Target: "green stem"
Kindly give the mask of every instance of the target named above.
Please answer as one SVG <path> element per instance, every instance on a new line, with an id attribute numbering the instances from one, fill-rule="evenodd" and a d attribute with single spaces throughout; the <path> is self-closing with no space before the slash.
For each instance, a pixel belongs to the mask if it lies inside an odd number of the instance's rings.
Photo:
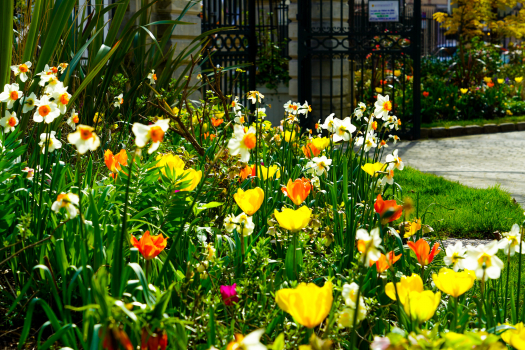
<path id="1" fill-rule="evenodd" d="M 510 263 L 510 243 L 509 245 L 509 251 L 507 257 L 507 270 L 506 287 L 504 305 L 504 316 L 503 320 L 505 323 L 507 312 L 507 304 L 509 287 Z"/>
<path id="2" fill-rule="evenodd" d="M 458 310 L 458 307 L 459 301 L 457 297 L 453 297 L 454 301 L 454 315 L 452 327 L 452 331 L 455 332 L 456 332 L 457 328 Z"/>

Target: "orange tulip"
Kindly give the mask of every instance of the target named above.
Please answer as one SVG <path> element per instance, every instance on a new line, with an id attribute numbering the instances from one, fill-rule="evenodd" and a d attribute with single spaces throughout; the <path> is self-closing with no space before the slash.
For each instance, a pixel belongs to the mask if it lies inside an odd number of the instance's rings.
<path id="1" fill-rule="evenodd" d="M 376 265 L 376 268 L 379 273 L 383 273 L 385 271 L 396 262 L 400 259 L 401 255 L 401 254 L 396 256 L 394 252 L 395 251 L 389 251 L 385 257 L 385 255 L 381 253 L 381 254 L 380 258 L 376 261 L 370 261 L 370 266 Z"/>
<path id="2" fill-rule="evenodd" d="M 374 206 L 375 210 L 380 216 L 382 224 L 394 221 L 400 218 L 403 210 L 403 206 L 397 204 L 395 200 L 390 200 L 384 201 L 379 193 Z"/>
<path id="3" fill-rule="evenodd" d="M 111 172 L 116 173 L 121 170 L 121 165 L 126 166 L 127 166 L 127 161 L 128 157 L 126 152 L 123 148 L 120 152 L 115 155 L 114 156 L 111 150 L 106 150 L 104 154 L 104 160 L 106 165 Z"/>
<path id="4" fill-rule="evenodd" d="M 128 350 L 134 350 L 134 347 L 125 331 L 117 326 L 113 327 L 109 326 L 111 327 L 106 328 L 105 333 L 104 340 L 103 338 L 102 348 L 106 350 L 117 350 L 121 348 Z M 102 328 L 99 332 L 99 337 L 103 337 L 103 331 Z"/>
<path id="5" fill-rule="evenodd" d="M 321 150 L 317 149 L 314 145 L 313 143 L 308 143 L 307 145 L 302 147 L 302 150 L 305 156 L 305 157 L 309 158 L 316 157 L 321 153 Z"/>
<path id="6" fill-rule="evenodd" d="M 286 196 L 290 198 L 295 205 L 299 205 L 305 200 L 309 193 L 311 189 L 311 184 L 309 179 L 304 178 L 298 179 L 293 182 L 290 178 L 286 187 L 281 187 L 282 191 Z"/>
<path id="7" fill-rule="evenodd" d="M 167 238 L 164 238 L 162 234 L 155 236 L 151 236 L 149 231 L 146 231 L 139 241 L 133 235 L 131 238 L 131 244 L 136 247 L 146 260 L 150 260 L 153 259 L 162 252 L 165 248 L 167 244 Z"/>
<path id="8" fill-rule="evenodd" d="M 216 127 L 222 124 L 224 120 L 220 118 L 215 119 L 215 117 L 214 119 L 212 116 L 211 121 L 214 127 Z"/>
<path id="9" fill-rule="evenodd" d="M 166 350 L 168 343 L 168 337 L 166 332 L 159 329 L 157 329 L 154 333 L 150 333 L 150 332 L 146 327 L 142 329 L 141 340 L 141 350 L 160 350 Z"/>
<path id="10" fill-rule="evenodd" d="M 255 165 L 247 165 L 245 168 L 241 169 L 240 174 L 239 174 L 242 180 L 244 180 L 249 177 L 249 176 L 254 177 L 256 176 L 255 169 Z"/>
<path id="11" fill-rule="evenodd" d="M 430 251 L 430 245 L 423 239 L 420 239 L 416 242 L 409 241 L 408 244 L 410 248 L 416 254 L 418 262 L 423 266 L 425 266 L 431 263 L 436 255 L 440 252 L 439 243 L 435 243 Z"/>

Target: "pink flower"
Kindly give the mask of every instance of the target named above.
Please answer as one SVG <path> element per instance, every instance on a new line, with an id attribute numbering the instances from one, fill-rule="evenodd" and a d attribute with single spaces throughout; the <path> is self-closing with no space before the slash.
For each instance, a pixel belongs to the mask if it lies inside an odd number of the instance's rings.
<path id="1" fill-rule="evenodd" d="M 222 296 L 224 303 L 228 306 L 233 305 L 233 302 L 238 302 L 239 300 L 236 290 L 236 283 L 234 283 L 234 284 L 230 286 L 224 285 L 220 286 L 220 292 Z"/>

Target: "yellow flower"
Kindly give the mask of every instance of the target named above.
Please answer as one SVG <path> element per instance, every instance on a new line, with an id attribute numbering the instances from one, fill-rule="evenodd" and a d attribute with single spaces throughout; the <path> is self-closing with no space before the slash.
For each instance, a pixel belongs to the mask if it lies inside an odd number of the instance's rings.
<path id="1" fill-rule="evenodd" d="M 99 114 L 98 112 L 96 113 L 95 114 L 95 115 L 93 119 L 93 123 L 97 124 L 101 124 L 103 121 L 104 114 L 103 113 Z"/>
<path id="2" fill-rule="evenodd" d="M 188 186 L 186 187 L 181 189 L 181 191 L 193 191 L 200 182 L 202 178 L 202 172 L 201 170 L 197 171 L 193 169 L 189 169 L 185 170 L 182 176 L 182 179 L 178 183 L 189 181 L 190 182 Z"/>
<path id="3" fill-rule="evenodd" d="M 508 108 L 506 111 L 507 116 L 508 115 L 513 115 L 513 114 Z"/>
<path id="4" fill-rule="evenodd" d="M 168 167 L 172 173 L 176 173 L 176 170 L 179 169 L 179 174 L 182 173 L 183 168 L 184 170 L 185 165 L 184 161 L 180 159 L 181 158 L 176 155 L 174 155 L 170 153 L 166 154 L 159 154 L 155 159 L 159 161 L 156 165 L 157 168 L 161 168 L 162 174 L 166 175 L 165 167 Z"/>
<path id="5" fill-rule="evenodd" d="M 295 232 L 300 230 L 307 226 L 309 223 L 312 211 L 307 206 L 303 206 L 296 210 L 288 208 L 283 209 L 282 212 L 274 211 L 274 214 L 280 226 L 292 232 Z"/>
<path id="6" fill-rule="evenodd" d="M 414 273 L 411 277 L 406 276 L 402 276 L 400 282 L 396 283 L 397 293 L 399 295 L 400 301 L 403 304 L 409 293 L 412 291 L 423 292 L 423 282 L 420 276 Z M 389 282 L 385 287 L 385 292 L 392 300 L 396 300 L 396 292 L 393 283 Z"/>
<path id="7" fill-rule="evenodd" d="M 256 189 L 252 189 L 245 191 L 239 188 L 236 194 L 234 194 L 234 198 L 236 202 L 243 212 L 250 216 L 252 216 L 261 206 L 263 202 L 264 198 L 264 191 L 259 187 L 254 188 Z"/>
<path id="8" fill-rule="evenodd" d="M 486 82 L 485 83 L 489 84 L 488 83 L 492 82 L 492 78 L 490 77 L 485 77 L 482 79 Z"/>
<path id="9" fill-rule="evenodd" d="M 501 334 L 501 337 L 506 343 L 519 350 L 525 349 L 525 328 L 523 322 L 514 325 L 515 330 L 508 330 Z"/>
<path id="10" fill-rule="evenodd" d="M 325 149 L 330 143 L 330 139 L 326 137 L 321 137 L 323 138 L 317 137 L 312 140 L 314 147 L 321 151 Z"/>
<path id="11" fill-rule="evenodd" d="M 405 302 L 403 305 L 406 313 L 414 320 L 418 322 L 424 322 L 429 320 L 434 314 L 440 302 L 441 298 L 441 292 L 434 293 L 428 290 L 423 292 L 412 291 L 409 293 Z"/>
<path id="12" fill-rule="evenodd" d="M 460 88 L 460 90 L 462 94 L 466 94 L 468 92 L 468 88 Z"/>
<path id="13" fill-rule="evenodd" d="M 328 315 L 331 309 L 333 301 L 332 290 L 332 284 L 329 280 L 322 288 L 312 283 L 301 283 L 297 288 L 293 289 L 288 288 L 277 291 L 276 296 L 276 301 L 279 307 L 284 311 L 288 313 L 300 324 L 308 328 L 314 328 L 323 322 Z"/>
<path id="14" fill-rule="evenodd" d="M 394 76 L 399 77 L 401 74 L 401 70 L 394 70 Z"/>
<path id="15" fill-rule="evenodd" d="M 421 229 L 421 219 L 418 219 L 405 226 L 405 231 L 404 238 L 409 238 Z"/>
<path id="16" fill-rule="evenodd" d="M 286 142 L 294 141 L 296 136 L 296 135 L 295 131 L 289 132 L 291 131 L 285 131 L 284 138 Z"/>
<path id="17" fill-rule="evenodd" d="M 499 84 L 503 84 L 504 83 L 504 79 L 498 78 L 497 81 Z"/>
<path id="18" fill-rule="evenodd" d="M 280 177 L 280 170 L 278 166 L 277 165 L 273 165 L 268 167 L 262 166 L 258 167 L 258 176 L 266 180 L 269 178 L 274 178 L 279 179 Z"/>
<path id="19" fill-rule="evenodd" d="M 516 83 L 520 83 L 523 79 L 523 77 L 516 77 L 515 79 Z"/>
<path id="20" fill-rule="evenodd" d="M 378 87 L 375 88 L 375 89 L 377 93 L 382 93 L 382 88 Z"/>
<path id="21" fill-rule="evenodd" d="M 377 163 L 368 163 L 364 164 L 361 168 L 367 173 L 371 176 L 376 176 L 380 175 L 377 173 L 380 172 L 385 166 L 386 165 L 380 162 L 375 162 Z"/>
<path id="22" fill-rule="evenodd" d="M 463 294 L 472 288 L 476 279 L 476 275 L 473 271 L 467 270 L 459 272 L 446 268 L 441 268 L 438 274 L 433 274 L 432 278 L 437 288 L 443 292 L 452 296 L 456 298 Z"/>

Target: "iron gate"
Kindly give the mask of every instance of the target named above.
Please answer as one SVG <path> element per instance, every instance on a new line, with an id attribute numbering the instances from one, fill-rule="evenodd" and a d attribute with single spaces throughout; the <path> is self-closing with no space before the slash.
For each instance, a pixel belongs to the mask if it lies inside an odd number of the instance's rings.
<path id="1" fill-rule="evenodd" d="M 313 106 L 313 118 L 308 118 L 308 123 L 313 123 L 331 113 L 336 113 L 336 117 L 343 118 L 350 115 L 359 102 L 365 102 L 371 109 L 378 93 L 389 95 L 393 105 L 392 113 L 398 116 L 403 122 L 399 134 L 407 138 L 415 139 L 420 137 L 420 86 L 421 0 L 415 0 L 413 4 L 406 4 L 403 0 L 389 1 L 355 0 L 300 0 L 298 4 L 299 39 L 298 54 L 298 84 L 300 101 L 308 100 Z M 398 6 L 398 20 L 394 22 L 370 22 L 370 8 L 380 2 Z"/>
<path id="2" fill-rule="evenodd" d="M 282 44 L 288 42 L 288 6 L 286 0 L 202 0 L 202 32 L 217 29 L 225 29 L 211 36 L 208 46 L 213 64 L 229 68 L 222 80 L 223 93 L 241 97 L 242 102 L 247 103 L 246 92 L 250 90 L 256 90 L 257 81 L 257 57 L 267 52 L 259 50 L 271 43 L 280 43 L 281 51 L 273 54 L 288 57 L 287 44 Z M 232 67 L 247 65 L 243 69 L 247 73 L 238 75 Z"/>

